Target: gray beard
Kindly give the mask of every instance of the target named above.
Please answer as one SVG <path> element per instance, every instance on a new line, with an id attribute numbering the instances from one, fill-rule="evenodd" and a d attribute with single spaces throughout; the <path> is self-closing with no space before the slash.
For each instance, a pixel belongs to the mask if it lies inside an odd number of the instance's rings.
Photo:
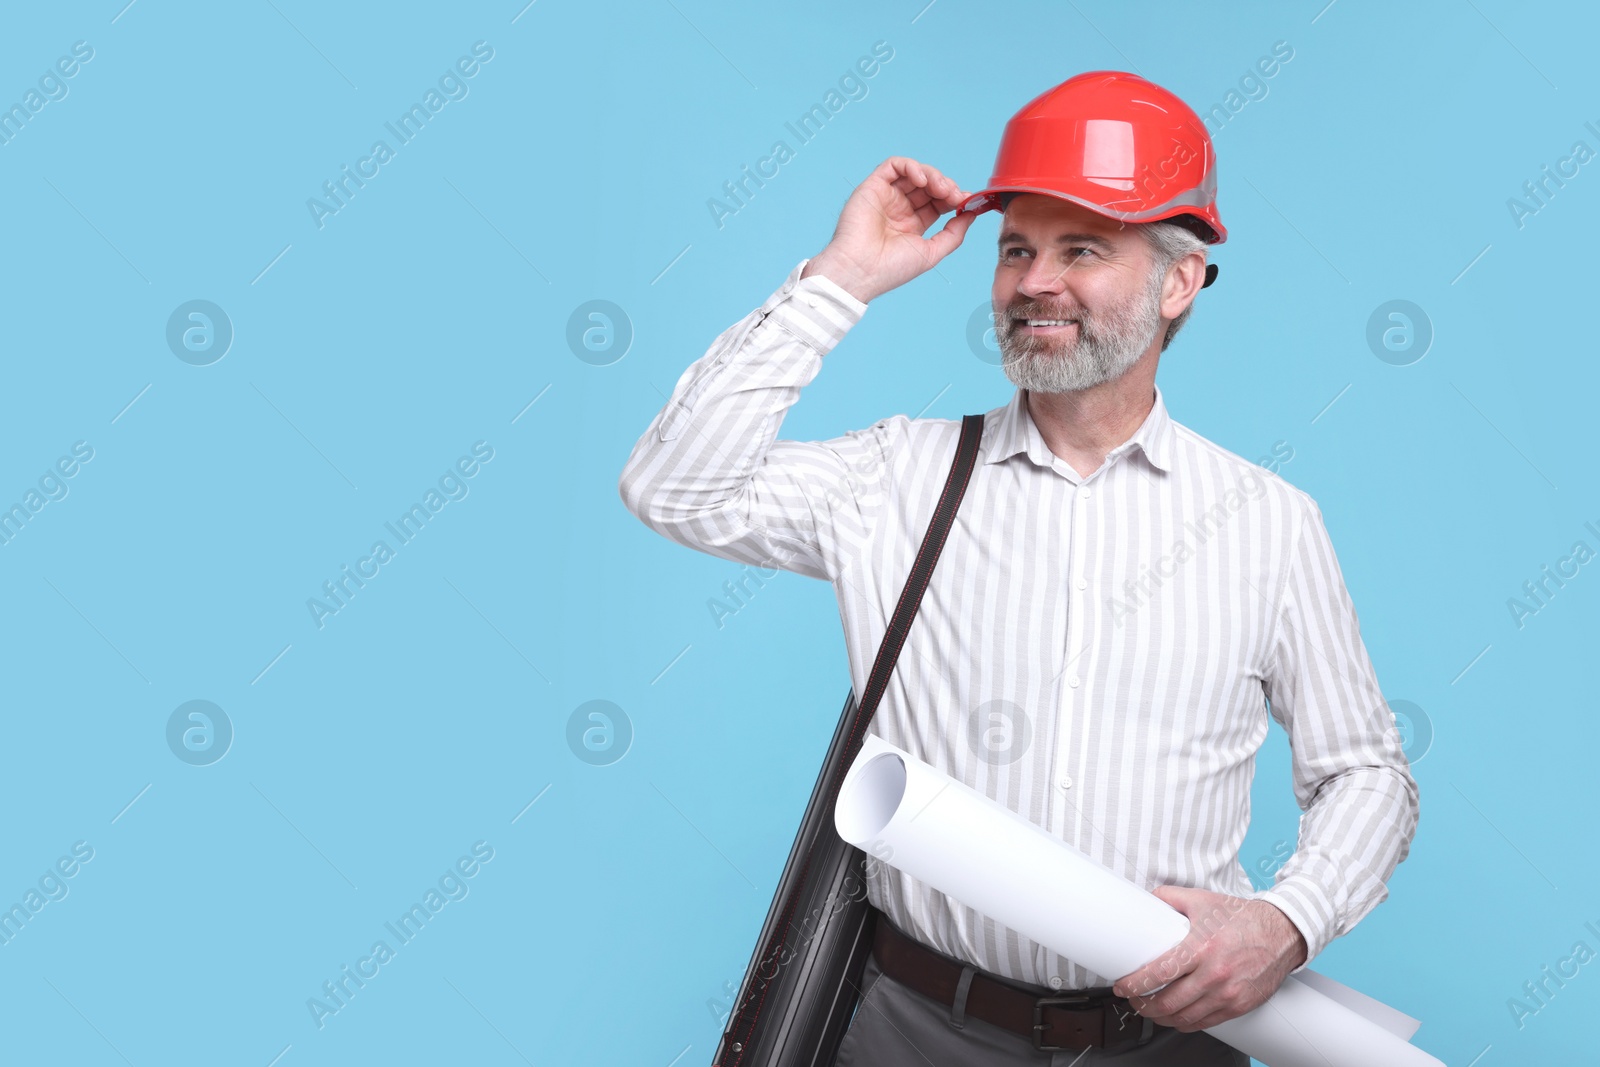
<path id="1" fill-rule="evenodd" d="M 1059 393 L 1083 390 L 1120 377 L 1148 350 L 1162 325 L 1159 310 L 1160 291 L 1165 272 L 1154 272 L 1151 284 L 1121 304 L 1091 316 L 1081 307 L 1054 306 L 1022 297 L 1004 309 L 992 308 L 1004 373 L 1016 386 L 1033 392 Z M 1020 334 L 1013 330 L 1012 315 L 1038 319 L 1065 318 L 1078 319 L 1075 338 L 1058 340 Z"/>

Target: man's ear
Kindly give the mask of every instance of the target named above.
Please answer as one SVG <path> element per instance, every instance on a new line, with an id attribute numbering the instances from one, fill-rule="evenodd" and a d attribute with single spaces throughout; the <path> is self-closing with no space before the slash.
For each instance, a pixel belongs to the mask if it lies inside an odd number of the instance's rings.
<path id="1" fill-rule="evenodd" d="M 1174 319 L 1189 306 L 1204 283 L 1206 271 L 1206 255 L 1204 250 L 1196 250 L 1183 256 L 1169 268 L 1163 285 L 1160 309 L 1161 318 Z"/>

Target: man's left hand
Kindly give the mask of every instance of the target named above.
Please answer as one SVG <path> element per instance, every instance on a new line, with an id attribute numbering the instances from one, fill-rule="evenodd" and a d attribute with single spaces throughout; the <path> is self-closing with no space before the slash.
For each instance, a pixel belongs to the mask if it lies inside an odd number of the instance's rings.
<path id="1" fill-rule="evenodd" d="M 1272 996 L 1290 972 L 1306 959 L 1307 946 L 1302 935 L 1285 914 L 1269 901 L 1241 898 L 1190 887 L 1160 886 L 1152 892 L 1191 920 L 1189 933 L 1178 945 L 1115 983 L 1112 991 L 1128 998 L 1135 1010 L 1153 1022 L 1185 1032 L 1203 1030 L 1251 1011 Z"/>

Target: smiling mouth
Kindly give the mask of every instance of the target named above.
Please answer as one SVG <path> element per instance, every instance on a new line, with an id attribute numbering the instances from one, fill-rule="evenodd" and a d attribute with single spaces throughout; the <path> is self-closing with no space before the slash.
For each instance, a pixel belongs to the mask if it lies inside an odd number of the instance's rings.
<path id="1" fill-rule="evenodd" d="M 1026 330 L 1036 332 L 1057 330 L 1078 324 L 1078 320 L 1074 319 L 1050 318 L 1015 318 L 1013 322 L 1013 330 Z"/>

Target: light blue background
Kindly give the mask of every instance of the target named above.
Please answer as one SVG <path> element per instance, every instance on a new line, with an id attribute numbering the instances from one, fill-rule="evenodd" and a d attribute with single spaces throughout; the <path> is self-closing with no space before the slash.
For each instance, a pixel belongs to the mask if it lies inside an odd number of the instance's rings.
<path id="1" fill-rule="evenodd" d="M 1506 602 L 1600 524 L 1594 441 L 1593 247 L 1600 176 L 1590 163 L 1519 229 L 1506 202 L 1600 123 L 1593 9 L 1573 3 L 1118 4 L 563 2 L 353 6 L 258 0 L 228 5 L 112 0 L 8 10 L 0 40 L 0 104 L 19 100 L 79 40 L 95 55 L 0 151 L 3 205 L 0 503 L 9 507 L 79 440 L 95 454 L 1 551 L 6 759 L 0 905 L 22 897 L 79 840 L 95 854 L 0 952 L 4 1060 L 85 1064 L 708 1063 L 849 685 L 835 604 L 825 583 L 781 574 L 719 629 L 706 604 L 740 568 L 659 539 L 624 511 L 615 487 L 624 459 L 686 366 L 826 241 L 848 191 L 888 154 L 910 154 L 980 188 L 1009 114 L 1047 87 L 1088 68 L 1136 69 L 1208 111 L 1280 40 L 1295 54 L 1216 135 L 1227 244 L 1159 378 L 1175 419 L 1249 459 L 1293 447 L 1281 473 L 1321 504 L 1386 695 L 1423 708 L 1435 737 L 1414 769 L 1423 793 L 1420 832 L 1384 903 L 1316 967 L 1423 1020 L 1416 1042 L 1454 1067 L 1577 1062 L 1593 1052 L 1600 963 L 1590 963 L 1519 1029 L 1507 1002 L 1600 926 L 1594 834 L 1596 577 L 1590 564 L 1519 630 Z M 951 418 L 1003 404 L 1012 386 L 965 343 L 968 316 L 987 299 L 994 214 L 938 270 L 881 299 L 835 353 L 782 428 L 785 438 L 829 437 L 897 412 Z M 895 53 L 853 100 L 721 229 L 706 205 L 880 40 Z M 494 58 L 321 229 L 305 206 L 479 40 Z M 480 440 L 495 456 L 320 630 L 305 605 Z M 495 857 L 321 1029 L 306 1006 L 480 840 Z M 1247 865 L 1295 835 L 1286 741 L 1276 726 L 1260 760 Z M 1368 316 L 1392 298 L 1420 304 L 1436 333 L 1424 359 L 1394 367 L 1367 348 Z M 579 761 L 565 739 L 574 708 L 600 698 L 622 707 L 635 733 L 626 757 L 605 767 Z M 236 334 L 224 359 L 193 367 L 166 346 L 168 316 L 194 298 L 221 305 Z M 198 698 L 223 707 L 236 734 L 220 762 L 189 766 L 165 742 L 172 710 Z M 622 306 L 635 334 L 623 359 L 596 367 L 568 348 L 568 316 L 593 298 Z"/>

